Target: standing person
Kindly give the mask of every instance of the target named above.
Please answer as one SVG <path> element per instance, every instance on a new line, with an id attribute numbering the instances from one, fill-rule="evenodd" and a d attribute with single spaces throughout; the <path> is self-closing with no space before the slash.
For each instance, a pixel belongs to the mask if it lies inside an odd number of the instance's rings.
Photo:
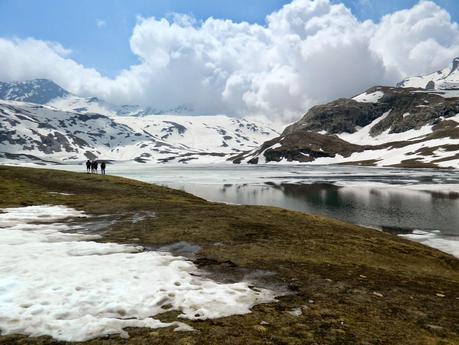
<path id="1" fill-rule="evenodd" d="M 89 160 L 88 159 L 86 163 L 87 173 L 90 173 L 91 171 L 91 161 Z"/>
<path id="2" fill-rule="evenodd" d="M 94 162 L 94 166 L 95 174 L 99 173 L 98 172 L 98 162 L 96 159 Z"/>
<path id="3" fill-rule="evenodd" d="M 106 164 L 103 160 L 101 163 L 101 174 L 104 175 L 105 175 L 105 172 Z"/>

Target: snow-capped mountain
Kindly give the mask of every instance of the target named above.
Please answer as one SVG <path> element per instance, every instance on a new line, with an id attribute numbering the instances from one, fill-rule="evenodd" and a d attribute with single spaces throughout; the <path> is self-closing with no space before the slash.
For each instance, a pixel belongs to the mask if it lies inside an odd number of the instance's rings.
<path id="1" fill-rule="evenodd" d="M 109 103 L 97 97 L 79 97 L 71 94 L 70 94 L 55 98 L 45 104 L 60 110 L 71 111 L 81 113 L 97 113 L 109 116 L 136 116 L 159 115 L 167 114 L 172 115 L 182 115 L 191 114 L 193 110 L 185 106 L 181 106 L 171 109 L 159 109 L 152 107 L 145 107 L 138 105 L 120 105 L 120 106 Z"/>
<path id="2" fill-rule="evenodd" d="M 445 68 L 439 71 L 423 76 L 419 76 L 409 77 L 397 84 L 397 87 L 405 87 L 420 88 L 428 90 L 437 90 L 448 91 L 459 90 L 459 57 L 453 59 L 451 66 Z M 459 96 L 459 93 L 455 92 L 455 96 Z"/>
<path id="3" fill-rule="evenodd" d="M 258 123 L 221 116 L 146 115 L 151 109 L 134 106 L 115 106 L 97 98 L 82 98 L 71 94 L 49 81 L 40 80 L 27 83 L 3 83 L 0 96 L 8 99 L 33 100 L 44 104 L 26 102 L 0 101 L 0 158 L 58 162 L 78 161 L 95 158 L 110 160 L 134 160 L 140 162 L 176 163 L 233 161 L 237 163 L 302 162 L 321 164 L 339 163 L 382 166 L 459 168 L 459 90 L 454 87 L 455 80 L 459 80 L 459 59 L 454 59 L 452 67 L 428 76 L 407 78 L 395 87 L 374 87 L 350 99 L 341 99 L 311 108 L 299 121 L 287 127 L 279 137 L 275 130 Z"/>
<path id="4" fill-rule="evenodd" d="M 340 163 L 364 165 L 407 167 L 430 167 L 459 168 L 459 99 L 453 90 L 444 91 L 407 88 L 399 87 L 408 83 L 400 83 L 398 87 L 374 87 L 365 92 L 350 99 L 339 99 L 329 103 L 313 107 L 297 122 L 287 127 L 279 137 L 268 141 L 255 150 L 234 157 L 234 163 L 305 162 L 317 164 L 333 164 Z"/>
<path id="5" fill-rule="evenodd" d="M 70 111 L 81 113 L 95 113 L 112 116 L 138 116 L 168 114 L 190 114 L 192 109 L 185 106 L 181 106 L 171 109 L 159 109 L 152 107 L 146 107 L 138 105 L 116 105 L 105 101 L 97 97 L 80 97 L 69 92 L 50 80 L 44 79 L 34 79 L 34 80 L 6 83 L 8 82 L 0 82 L 0 99 L 16 101 L 21 101 L 51 106 L 59 110 Z"/>
<path id="6" fill-rule="evenodd" d="M 77 162 L 88 159 L 121 160 L 134 160 L 138 162 L 175 163 L 224 161 L 239 152 L 252 149 L 268 139 L 278 135 L 274 130 L 260 124 L 241 119 L 236 119 L 225 116 L 178 116 L 156 115 L 137 117 L 108 116 L 94 113 L 83 113 L 63 111 L 47 105 L 12 101 L 0 101 L 0 158 L 3 162 L 17 160 L 41 163 L 64 162 Z"/>
<path id="7" fill-rule="evenodd" d="M 30 81 L 0 84 L 0 114 L 0 160 L 27 160 L 40 163 L 67 162 L 98 158 L 108 160 L 134 160 L 138 162 L 173 163 L 224 161 L 238 153 L 252 149 L 265 141 L 279 134 L 273 129 L 256 122 L 222 116 L 151 115 L 162 112 L 153 108 L 133 105 L 117 106 L 95 97 L 84 98 L 71 94 L 53 82 L 45 79 L 38 79 Z M 170 110 L 171 113 L 189 112 L 185 107 Z"/>
<path id="8" fill-rule="evenodd" d="M 46 79 L 36 79 L 34 80 L 6 83 L 8 82 L 0 82 L 0 99 L 7 100 L 21 101 L 40 104 L 45 104 L 56 98 L 66 97 L 71 94 L 55 83 Z"/>

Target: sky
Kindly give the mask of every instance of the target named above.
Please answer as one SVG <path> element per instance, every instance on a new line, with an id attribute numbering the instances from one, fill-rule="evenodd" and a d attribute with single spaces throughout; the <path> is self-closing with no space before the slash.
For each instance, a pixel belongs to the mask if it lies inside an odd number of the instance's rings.
<path id="1" fill-rule="evenodd" d="M 41 78 L 52 79 L 71 91 L 83 96 L 95 95 L 116 103 L 136 103 L 168 109 L 183 105 L 205 114 L 224 113 L 235 116 L 258 115 L 287 122 L 313 105 L 339 97 L 352 95 L 376 84 L 393 84 L 407 75 L 426 73 L 447 66 L 453 57 L 459 54 L 459 2 L 455 0 L 418 1 L 410 0 L 239 0 L 226 1 L 204 0 L 90 0 L 68 1 L 44 0 L 0 0 L 0 80 L 8 81 Z"/>

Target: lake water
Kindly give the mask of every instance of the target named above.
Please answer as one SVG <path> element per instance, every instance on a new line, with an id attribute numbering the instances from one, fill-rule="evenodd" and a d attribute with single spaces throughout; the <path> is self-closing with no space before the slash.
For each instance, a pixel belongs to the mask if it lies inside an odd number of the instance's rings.
<path id="1" fill-rule="evenodd" d="M 322 215 L 357 224 L 368 226 L 410 238 L 459 256 L 459 172 L 455 171 L 380 168 L 341 166 L 293 165 L 205 165 L 155 166 L 132 163 L 110 165 L 107 169 L 107 173 L 167 186 L 188 192 L 208 200 L 236 204 L 267 205 L 280 207 L 312 214 Z M 70 170 L 83 170 L 81 166 L 65 166 Z"/>

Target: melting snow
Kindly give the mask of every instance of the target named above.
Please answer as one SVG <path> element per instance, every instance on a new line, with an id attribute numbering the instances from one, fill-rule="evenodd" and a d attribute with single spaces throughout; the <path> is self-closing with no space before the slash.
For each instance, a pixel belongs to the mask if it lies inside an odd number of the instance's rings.
<path id="1" fill-rule="evenodd" d="M 201 273 L 194 264 L 184 258 L 161 252 L 145 252 L 142 247 L 109 243 L 99 243 L 92 241 L 98 236 L 88 235 L 82 224 L 49 223 L 72 217 L 84 217 L 82 212 L 62 206 L 45 206 L 0 209 L 0 257 L 0 329 L 3 335 L 19 333 L 34 336 L 49 335 L 58 340 L 71 341 L 81 341 L 109 334 L 128 335 L 123 329 L 127 327 L 144 327 L 155 328 L 173 326 L 178 330 L 191 330 L 189 326 L 180 322 L 164 323 L 152 317 L 168 310 L 178 310 L 181 318 L 194 319 L 215 318 L 248 313 L 254 304 L 274 301 L 274 293 L 262 289 L 255 291 L 245 282 L 230 284 L 223 284 L 201 277 Z"/>
<path id="2" fill-rule="evenodd" d="M 353 97 L 353 100 L 363 103 L 377 103 L 384 95 L 385 94 L 381 91 L 376 91 L 374 92 L 369 94 L 365 93 L 363 93 L 357 96 Z"/>
<path id="3" fill-rule="evenodd" d="M 385 149 L 372 150 L 368 150 L 360 152 L 355 152 L 348 157 L 344 157 L 339 154 L 332 158 L 327 157 L 323 158 L 319 158 L 309 164 L 331 164 L 370 160 L 376 160 L 376 166 L 388 166 L 397 164 L 405 160 L 412 159 L 418 159 L 424 163 L 428 163 L 437 159 L 439 157 L 424 156 L 421 154 L 415 154 L 416 151 L 424 147 L 434 147 L 444 145 L 459 145 L 459 140 L 455 139 L 444 138 L 440 139 L 434 139 L 413 144 L 398 148 L 394 148 L 390 147 Z M 445 167 L 450 167 L 459 168 L 459 159 L 452 159 L 447 161 L 436 163 L 440 166 Z M 456 152 L 448 152 L 444 153 L 444 156 L 449 157 L 453 157 Z M 439 154 L 436 150 L 436 154 L 439 155 Z"/>

